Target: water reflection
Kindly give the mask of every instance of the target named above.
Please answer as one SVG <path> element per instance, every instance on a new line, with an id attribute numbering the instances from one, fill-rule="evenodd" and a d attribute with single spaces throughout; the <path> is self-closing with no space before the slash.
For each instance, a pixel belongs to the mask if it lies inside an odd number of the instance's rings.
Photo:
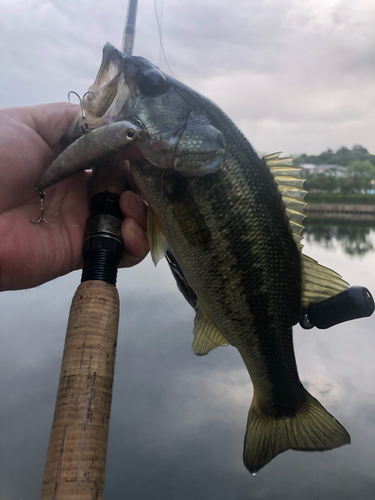
<path id="1" fill-rule="evenodd" d="M 152 498 L 156 500 L 317 500 L 373 500 L 375 488 L 375 362 L 375 316 L 341 324 L 327 330 L 294 328 L 294 343 L 300 378 L 309 391 L 345 426 L 352 438 L 352 444 L 326 453 L 301 453 L 290 451 L 283 453 L 252 478 L 242 464 L 242 450 L 248 411 L 253 393 L 248 374 L 236 350 L 232 347 L 218 348 L 205 357 L 195 357 L 191 349 L 194 312 L 181 296 L 165 262 L 160 262 L 156 270 L 148 259 L 137 267 L 120 271 L 118 285 L 121 304 L 121 313 L 107 463 L 105 499 L 112 500 Z M 0 366 L 0 500 L 39 500 L 45 460 L 54 407 L 69 306 L 80 277 L 78 272 L 26 292 L 0 293 L 1 339 Z M 333 268 L 349 282 L 365 286 L 374 294 L 375 288 L 374 253 L 344 252 L 344 247 L 356 248 L 375 241 L 374 226 L 335 221 L 331 228 L 326 221 L 315 223 L 307 225 L 304 252 L 324 265 Z"/>
<path id="2" fill-rule="evenodd" d="M 322 245 L 327 249 L 334 250 L 339 246 L 347 254 L 353 256 L 362 256 L 370 252 L 374 251 L 374 245 L 373 238 L 375 231 L 375 221 L 356 221 L 340 219 L 328 220 L 330 219 L 317 219 L 308 217 L 304 222 L 305 228 L 304 237 L 307 242 L 316 242 Z"/>

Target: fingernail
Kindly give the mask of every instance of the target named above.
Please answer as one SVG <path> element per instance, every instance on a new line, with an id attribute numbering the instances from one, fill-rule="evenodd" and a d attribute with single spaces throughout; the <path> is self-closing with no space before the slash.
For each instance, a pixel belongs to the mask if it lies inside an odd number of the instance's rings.
<path id="1" fill-rule="evenodd" d="M 131 232 L 138 238 L 142 238 L 144 237 L 144 233 L 142 230 L 134 220 L 132 218 L 131 222 L 130 227 Z"/>

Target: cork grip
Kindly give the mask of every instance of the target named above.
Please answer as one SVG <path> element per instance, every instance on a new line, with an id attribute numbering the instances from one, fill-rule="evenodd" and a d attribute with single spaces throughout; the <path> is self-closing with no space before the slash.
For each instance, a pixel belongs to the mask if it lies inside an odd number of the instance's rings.
<path id="1" fill-rule="evenodd" d="M 67 330 L 55 411 L 47 458 L 41 500 L 103 500 L 106 454 L 110 416 L 119 313 L 119 301 L 116 287 L 101 281 L 88 281 L 80 284 L 73 298 Z"/>

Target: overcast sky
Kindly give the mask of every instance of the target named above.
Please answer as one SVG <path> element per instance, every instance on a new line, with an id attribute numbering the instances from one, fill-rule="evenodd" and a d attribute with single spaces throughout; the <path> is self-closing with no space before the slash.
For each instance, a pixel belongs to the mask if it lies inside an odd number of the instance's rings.
<path id="1" fill-rule="evenodd" d="M 218 103 L 244 132 L 259 153 L 282 151 L 287 154 L 307 153 L 316 154 L 329 147 L 336 149 L 343 145 L 361 144 L 375 153 L 374 125 L 375 119 L 375 3 L 371 0 L 245 0 L 234 2 L 220 0 L 191 0 L 185 3 L 178 0 L 164 0 L 162 21 L 165 52 L 174 76 Z M 120 48 L 127 7 L 127 0 L 16 0 L 0 0 L 0 46 L 1 58 L 0 89 L 0 106 L 17 105 L 65 100 L 68 90 L 75 90 L 83 95 L 94 79 L 101 61 L 101 49 L 107 41 Z M 159 38 L 153 0 L 139 0 L 135 55 L 141 55 L 158 65 L 160 60 Z M 161 69 L 169 71 L 162 59 Z M 161 14 L 161 0 L 156 1 Z"/>

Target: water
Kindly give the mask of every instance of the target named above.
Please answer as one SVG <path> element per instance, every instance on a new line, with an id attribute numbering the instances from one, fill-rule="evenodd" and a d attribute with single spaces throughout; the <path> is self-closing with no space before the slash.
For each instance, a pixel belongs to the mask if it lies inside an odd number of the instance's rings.
<path id="1" fill-rule="evenodd" d="M 206 357 L 197 358 L 191 352 L 193 312 L 178 292 L 166 264 L 160 263 L 156 271 L 149 259 L 135 269 L 120 271 L 118 287 L 121 299 L 121 314 L 107 466 L 106 499 L 116 500 L 153 498 L 163 500 L 186 500 L 305 499 L 310 500 L 373 499 L 375 488 L 375 352 L 374 317 L 349 322 L 326 330 L 294 328 L 295 347 L 300 376 L 305 385 L 351 433 L 352 444 L 331 452 L 319 453 L 286 452 L 280 455 L 254 477 L 246 471 L 242 463 L 242 448 L 248 410 L 252 397 L 252 387 L 239 355 L 230 347 L 216 349 Z M 67 319 L 71 298 L 79 282 L 80 273 L 74 273 L 32 290 L 0 294 L 1 334 L 0 370 L 0 500 L 39 500 L 45 457 L 53 414 Z M 352 285 L 364 285 L 375 295 L 375 222 L 312 221 L 306 227 L 304 252 L 343 275 Z"/>

